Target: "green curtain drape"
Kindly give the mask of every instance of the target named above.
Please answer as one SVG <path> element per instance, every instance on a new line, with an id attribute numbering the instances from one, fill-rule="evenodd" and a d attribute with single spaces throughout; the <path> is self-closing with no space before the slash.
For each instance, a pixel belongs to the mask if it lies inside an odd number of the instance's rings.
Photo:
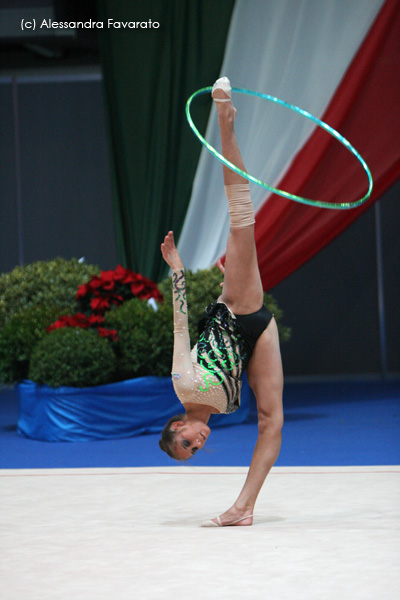
<path id="1" fill-rule="evenodd" d="M 164 277 L 167 271 L 160 254 L 160 243 L 166 232 L 172 228 L 178 238 L 189 202 L 193 180 L 201 148 L 186 121 L 185 104 L 188 97 L 195 90 L 213 83 L 220 71 L 234 0 L 98 0 L 99 18 L 105 23 L 100 35 L 100 42 L 112 166 L 112 188 L 118 255 L 123 265 L 157 281 Z M 211 105 L 210 100 L 201 96 L 195 108 L 195 121 L 200 130 L 204 133 Z M 159 22 L 159 28 L 114 29 L 106 26 L 109 18 L 119 22 Z"/>

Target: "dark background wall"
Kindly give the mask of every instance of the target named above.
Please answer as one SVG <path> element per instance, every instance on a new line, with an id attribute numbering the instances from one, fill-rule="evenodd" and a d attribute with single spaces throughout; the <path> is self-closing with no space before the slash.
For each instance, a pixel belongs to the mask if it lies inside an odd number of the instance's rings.
<path id="1" fill-rule="evenodd" d="M 67 74 L 35 75 L 0 78 L 0 125 L 1 131 L 0 198 L 1 235 L 0 242 L 0 268 L 2 272 L 10 270 L 21 261 L 27 263 L 59 256 L 80 258 L 84 256 L 88 262 L 98 264 L 103 268 L 113 268 L 117 262 L 110 194 L 108 160 L 101 78 L 99 73 L 88 72 L 83 74 Z"/>

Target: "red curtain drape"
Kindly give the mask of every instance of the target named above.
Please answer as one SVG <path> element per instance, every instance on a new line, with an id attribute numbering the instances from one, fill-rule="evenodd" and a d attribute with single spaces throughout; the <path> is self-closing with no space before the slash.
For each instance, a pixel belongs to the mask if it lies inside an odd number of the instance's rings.
<path id="1" fill-rule="evenodd" d="M 322 118 L 326 122 L 341 133 L 358 151 L 367 163 L 372 173 L 374 184 L 372 196 L 364 205 L 352 210 L 336 210 L 322 209 L 300 204 L 271 194 L 257 214 L 256 239 L 259 263 L 264 289 L 270 289 L 303 264 L 336 237 L 367 210 L 400 176 L 400 3 L 396 0 L 387 0 L 349 67 Z M 368 184 L 367 177 L 358 160 L 336 140 L 318 127 L 296 157 L 277 187 L 304 197 L 332 202 L 350 202 L 365 196 Z"/>

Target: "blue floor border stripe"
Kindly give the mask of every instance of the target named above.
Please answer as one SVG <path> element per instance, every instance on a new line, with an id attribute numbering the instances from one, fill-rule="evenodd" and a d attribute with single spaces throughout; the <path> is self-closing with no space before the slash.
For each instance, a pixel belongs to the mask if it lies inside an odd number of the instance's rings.
<path id="1" fill-rule="evenodd" d="M 400 379 L 385 381 L 358 380 L 354 381 L 340 381 L 290 382 L 285 385 L 284 398 L 285 421 L 282 448 L 276 466 L 316 466 L 391 465 L 400 464 L 400 442 L 399 427 L 400 405 Z M 175 462 L 158 449 L 158 433 L 119 440 L 70 443 L 56 443 L 42 442 L 21 438 L 17 433 L 18 405 L 15 390 L 4 389 L 0 391 L 0 469 L 119 467 L 174 466 Z M 204 450 L 198 453 L 188 464 L 195 466 L 249 466 L 257 434 L 257 424 L 247 424 L 214 429 Z"/>

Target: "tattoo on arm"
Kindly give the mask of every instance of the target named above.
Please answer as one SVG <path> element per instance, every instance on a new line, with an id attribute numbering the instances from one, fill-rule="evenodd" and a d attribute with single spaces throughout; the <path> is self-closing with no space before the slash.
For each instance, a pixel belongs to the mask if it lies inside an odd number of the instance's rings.
<path id="1" fill-rule="evenodd" d="M 172 285 L 173 291 L 174 303 L 180 303 L 179 309 L 181 313 L 186 314 L 186 312 L 183 307 L 185 306 L 186 298 L 186 288 L 184 271 L 183 269 L 179 272 L 174 272 L 172 276 Z"/>

